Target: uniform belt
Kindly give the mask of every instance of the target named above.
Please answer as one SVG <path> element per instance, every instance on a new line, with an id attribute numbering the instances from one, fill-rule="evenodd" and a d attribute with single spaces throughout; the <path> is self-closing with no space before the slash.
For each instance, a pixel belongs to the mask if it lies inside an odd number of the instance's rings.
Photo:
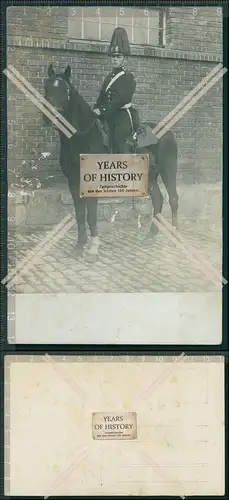
<path id="1" fill-rule="evenodd" d="M 132 103 L 128 103 L 124 105 L 121 109 L 129 109 L 132 105 Z"/>

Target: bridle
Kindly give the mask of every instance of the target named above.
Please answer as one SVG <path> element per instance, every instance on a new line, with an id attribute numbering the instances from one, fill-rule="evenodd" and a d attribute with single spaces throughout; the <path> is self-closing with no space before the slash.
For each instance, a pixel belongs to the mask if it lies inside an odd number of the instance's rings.
<path id="1" fill-rule="evenodd" d="M 67 96 L 67 100 L 70 101 L 71 97 L 70 92 L 71 88 L 69 82 L 60 76 L 55 78 L 55 82 L 54 83 L 57 81 L 63 81 L 66 85 Z M 92 128 L 96 123 L 96 117 L 92 122 L 92 123 L 87 129 L 82 131 L 78 131 L 73 135 L 77 136 L 76 135 L 82 136 L 80 135 L 85 135 L 90 132 Z"/>
<path id="2" fill-rule="evenodd" d="M 66 84 L 67 98 L 69 102 L 70 98 L 70 85 L 66 79 L 61 77 L 62 76 L 58 77 L 55 77 L 55 79 L 53 85 L 54 87 L 58 85 L 55 85 L 56 82 L 64 82 Z"/>

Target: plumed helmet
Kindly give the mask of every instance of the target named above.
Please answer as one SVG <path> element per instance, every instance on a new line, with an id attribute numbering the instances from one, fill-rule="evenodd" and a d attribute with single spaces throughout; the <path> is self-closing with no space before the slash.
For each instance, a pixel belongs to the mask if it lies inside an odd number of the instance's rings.
<path id="1" fill-rule="evenodd" d="M 130 50 L 128 37 L 127 33 L 125 29 L 121 27 L 117 27 L 114 31 L 111 40 L 108 52 L 110 54 L 108 55 L 117 54 L 122 54 L 126 56 L 130 55 Z"/>

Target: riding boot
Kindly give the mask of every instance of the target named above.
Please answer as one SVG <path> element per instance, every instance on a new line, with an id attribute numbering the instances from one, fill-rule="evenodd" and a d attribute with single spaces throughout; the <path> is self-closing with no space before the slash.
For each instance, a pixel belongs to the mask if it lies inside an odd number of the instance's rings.
<path id="1" fill-rule="evenodd" d="M 78 227 L 78 240 L 75 248 L 75 252 L 76 256 L 81 256 L 83 252 L 83 248 L 84 246 L 87 242 L 87 234 L 86 230 L 85 225 L 79 224 Z"/>

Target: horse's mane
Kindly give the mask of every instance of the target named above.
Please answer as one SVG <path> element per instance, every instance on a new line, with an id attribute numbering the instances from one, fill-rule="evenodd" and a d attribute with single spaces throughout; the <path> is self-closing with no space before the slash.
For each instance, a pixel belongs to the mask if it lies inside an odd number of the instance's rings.
<path id="1" fill-rule="evenodd" d="M 71 116 L 71 122 L 73 126 L 77 127 L 82 131 L 88 128 L 92 124 L 94 117 L 92 110 L 90 106 L 80 94 L 76 89 L 72 83 L 68 83 L 70 84 L 70 88 Z"/>

